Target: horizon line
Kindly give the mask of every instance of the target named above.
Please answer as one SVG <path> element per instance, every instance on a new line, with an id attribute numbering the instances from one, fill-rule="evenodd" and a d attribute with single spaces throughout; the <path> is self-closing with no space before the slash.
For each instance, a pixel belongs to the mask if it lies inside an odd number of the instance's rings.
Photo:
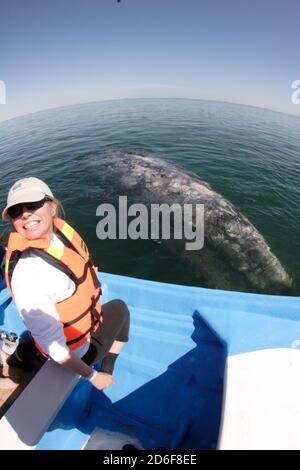
<path id="1" fill-rule="evenodd" d="M 223 100 L 214 100 L 199 98 L 177 97 L 158 97 L 153 96 L 153 97 L 124 98 L 112 98 L 97 100 L 89 101 L 57 106 L 46 108 L 39 110 L 27 113 L 14 116 L 6 119 L 0 120 L 0 124 L 16 119 L 23 118 L 23 117 L 41 113 L 49 111 L 77 106 L 113 101 L 127 101 L 150 100 L 178 100 L 199 101 L 215 103 L 220 103 L 248 107 L 285 115 L 290 117 L 294 117 L 300 119 L 300 115 L 288 113 L 283 111 L 278 110 L 255 105 L 240 103 Z"/>

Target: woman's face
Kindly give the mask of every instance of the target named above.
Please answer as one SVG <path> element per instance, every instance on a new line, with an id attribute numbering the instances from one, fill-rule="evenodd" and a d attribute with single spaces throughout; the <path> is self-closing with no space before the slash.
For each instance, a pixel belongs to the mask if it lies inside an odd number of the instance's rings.
<path id="1" fill-rule="evenodd" d="M 53 229 L 53 218 L 56 213 L 56 209 L 57 205 L 55 201 L 46 201 L 41 208 L 34 210 L 29 210 L 25 207 L 22 214 L 12 221 L 13 226 L 17 232 L 24 236 L 27 240 L 33 240 L 41 238 L 48 239 L 52 239 Z"/>

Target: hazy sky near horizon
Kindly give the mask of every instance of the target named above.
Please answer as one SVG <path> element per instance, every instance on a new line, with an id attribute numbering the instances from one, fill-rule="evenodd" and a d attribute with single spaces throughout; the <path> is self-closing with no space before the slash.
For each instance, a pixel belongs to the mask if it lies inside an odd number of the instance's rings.
<path id="1" fill-rule="evenodd" d="M 292 103 L 292 82 L 300 79 L 300 4 L 298 0 L 188 0 L 61 0 L 2 0 L 0 4 L 0 79 L 6 84 L 6 104 L 0 104 L 0 121 L 44 109 L 84 102 L 124 98 L 160 97 L 193 98 L 226 101 L 263 107 L 300 116 L 300 106 Z"/>

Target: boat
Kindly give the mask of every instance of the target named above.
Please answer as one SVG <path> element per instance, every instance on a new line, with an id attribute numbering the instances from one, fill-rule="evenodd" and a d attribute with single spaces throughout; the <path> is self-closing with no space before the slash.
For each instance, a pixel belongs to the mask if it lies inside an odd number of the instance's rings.
<path id="1" fill-rule="evenodd" d="M 298 429 L 300 418 L 300 298 L 245 293 L 169 284 L 106 273 L 100 273 L 103 294 L 102 303 L 115 298 L 123 299 L 129 307 L 131 318 L 130 338 L 117 362 L 114 374 L 116 384 L 100 392 L 86 380 L 50 360 L 39 370 L 0 420 L 0 449 L 64 450 L 93 449 L 124 449 L 127 444 L 141 450 L 169 449 L 174 451 L 212 449 L 300 449 L 300 436 Z M 3 285 L 0 294 L 0 329 L 21 334 L 26 329 L 6 288 Z"/>

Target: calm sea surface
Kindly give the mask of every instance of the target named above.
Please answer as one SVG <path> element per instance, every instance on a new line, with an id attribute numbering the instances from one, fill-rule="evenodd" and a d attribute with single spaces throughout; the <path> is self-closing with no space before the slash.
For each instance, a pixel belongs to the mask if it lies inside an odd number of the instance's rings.
<path id="1" fill-rule="evenodd" d="M 0 156 L 1 172 L 0 205 L 4 206 L 8 189 L 16 179 L 27 176 L 36 176 L 44 179 L 63 203 L 67 220 L 76 227 L 86 240 L 97 263 L 103 271 L 180 284 L 205 285 L 205 279 L 198 279 L 189 265 L 166 252 L 163 246 L 152 241 L 138 241 L 98 240 L 96 234 L 96 207 L 103 202 L 108 202 L 108 195 L 113 191 L 117 196 L 118 188 L 110 188 L 101 174 L 101 156 L 112 150 L 163 157 L 197 174 L 242 211 L 263 235 L 273 251 L 300 287 L 300 118 L 251 107 L 195 100 L 147 99 L 110 101 L 65 107 L 33 114 L 0 123 Z M 0 231 L 6 237 L 9 228 L 7 224 L 0 222 Z M 93 167 L 96 152 L 100 161 Z"/>

